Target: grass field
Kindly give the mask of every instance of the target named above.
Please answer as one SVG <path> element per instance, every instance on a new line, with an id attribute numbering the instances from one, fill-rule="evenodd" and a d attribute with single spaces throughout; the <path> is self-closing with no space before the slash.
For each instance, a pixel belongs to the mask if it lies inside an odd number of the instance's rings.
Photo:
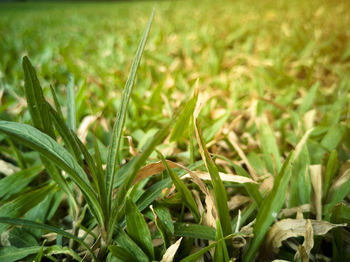
<path id="1" fill-rule="evenodd" d="M 291 261 L 350 261 L 350 204 L 350 17 L 348 1 L 286 1 L 228 0 L 206 1 L 159 1 L 152 16 L 154 2 L 82 3 L 0 3 L 0 261 L 268 261 L 276 259 Z"/>

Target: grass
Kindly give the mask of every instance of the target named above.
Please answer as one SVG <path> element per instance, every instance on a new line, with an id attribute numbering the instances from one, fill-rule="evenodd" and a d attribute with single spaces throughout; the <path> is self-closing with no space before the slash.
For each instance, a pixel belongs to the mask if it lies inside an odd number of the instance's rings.
<path id="1" fill-rule="evenodd" d="M 349 4 L 345 1 L 332 2 L 320 1 L 222 1 L 159 2 L 154 12 L 152 2 L 112 3 L 21 3 L 0 5 L 0 227 L 0 261 L 231 261 L 271 261 L 275 259 L 306 261 L 349 261 L 349 224 L 350 86 Z"/>

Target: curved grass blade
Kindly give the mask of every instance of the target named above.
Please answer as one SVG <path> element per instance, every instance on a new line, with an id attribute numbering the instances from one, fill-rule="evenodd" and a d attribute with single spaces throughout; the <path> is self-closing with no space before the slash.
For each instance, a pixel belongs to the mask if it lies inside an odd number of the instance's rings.
<path id="1" fill-rule="evenodd" d="M 294 152 L 291 152 L 288 157 L 285 161 L 278 175 L 276 176 L 273 187 L 269 194 L 263 201 L 259 210 L 254 227 L 254 237 L 251 242 L 248 246 L 244 255 L 243 261 L 253 261 L 256 254 L 262 242 L 262 241 L 270 226 L 276 218 L 285 201 L 285 194 L 291 176 L 291 172 L 290 168 L 292 163 Z"/>
<path id="2" fill-rule="evenodd" d="M 39 229 L 47 231 L 56 233 L 60 235 L 76 241 L 86 248 L 88 252 L 92 255 L 92 256 L 97 262 L 97 259 L 94 253 L 86 243 L 79 238 L 59 228 L 52 226 L 38 223 L 28 220 L 22 219 L 18 219 L 6 217 L 0 217 L 0 223 L 3 223 L 11 225 L 22 226 Z"/>
<path id="3" fill-rule="evenodd" d="M 125 249 L 136 257 L 137 261 L 145 262 L 149 262 L 149 258 L 147 256 L 142 250 L 119 226 L 117 228 L 117 234 L 116 239 L 115 239 L 119 246 L 120 246 Z"/>
<path id="4" fill-rule="evenodd" d="M 129 197 L 126 201 L 126 226 L 128 234 L 143 250 L 153 261 L 154 259 L 154 251 L 150 232 L 146 222 L 137 207 Z"/>
<path id="5" fill-rule="evenodd" d="M 136 74 L 142 55 L 148 36 L 154 15 L 154 8 L 151 15 L 141 41 L 139 45 L 131 67 L 127 81 L 125 85 L 121 102 L 120 108 L 118 112 L 114 126 L 113 131 L 112 139 L 110 144 L 109 149 L 107 160 L 106 177 L 106 181 L 107 195 L 110 202 L 113 187 L 116 168 L 118 165 L 118 161 L 117 157 L 119 151 L 122 134 L 123 129 L 126 117 L 127 109 L 131 94 L 136 78 Z M 111 208 L 111 201 L 109 204 Z"/>
<path id="6" fill-rule="evenodd" d="M 157 153 L 170 176 L 175 186 L 177 191 L 181 194 L 181 197 L 184 203 L 188 208 L 196 221 L 198 222 L 200 219 L 200 213 L 199 213 L 197 205 L 191 193 L 184 183 L 172 169 L 170 169 L 163 155 L 158 151 Z"/>
<path id="7" fill-rule="evenodd" d="M 36 74 L 35 70 L 27 56 L 24 56 L 22 63 L 24 73 L 25 87 L 25 94 L 32 121 L 36 128 L 54 138 L 54 132 L 53 128 L 47 107 L 46 102 L 44 98 L 41 86 Z"/>
<path id="8" fill-rule="evenodd" d="M 0 131 L 1 131 L 15 138 L 20 142 L 38 152 L 46 159 L 51 161 L 57 166 L 67 172 L 71 178 L 81 190 L 84 195 L 89 207 L 99 223 L 102 225 L 103 219 L 103 214 L 94 191 L 91 186 L 84 171 L 75 160 L 72 155 L 67 152 L 63 147 L 50 137 L 31 126 L 23 124 L 5 121 L 0 121 Z"/>
<path id="9" fill-rule="evenodd" d="M 221 179 L 220 178 L 218 170 L 210 156 L 200 129 L 198 125 L 198 121 L 195 117 L 194 122 L 194 126 L 196 135 L 202 158 L 211 177 L 211 181 L 214 189 L 214 194 L 215 202 L 219 217 L 224 237 L 232 233 L 231 222 L 227 201 L 227 195 L 226 190 Z M 227 248 L 230 255 L 233 249 L 232 242 L 226 241 Z"/>
<path id="10" fill-rule="evenodd" d="M 174 126 L 170 139 L 170 141 L 177 141 L 188 128 L 190 120 L 193 114 L 198 97 L 198 90 L 199 89 L 195 88 L 195 92 L 192 98 L 188 101 L 179 117 Z"/>
<path id="11" fill-rule="evenodd" d="M 48 104 L 45 99 L 43 93 L 41 86 L 36 74 L 35 70 L 27 56 L 24 56 L 22 63 L 24 73 L 25 87 L 25 95 L 32 121 L 35 127 L 49 136 L 55 139 L 55 135 L 52 122 L 49 113 L 47 106 Z M 72 191 L 71 191 L 62 175 L 52 163 L 41 157 L 41 159 L 46 169 L 52 178 L 67 194 L 70 200 L 75 206 L 74 213 L 77 206 L 76 200 Z"/>

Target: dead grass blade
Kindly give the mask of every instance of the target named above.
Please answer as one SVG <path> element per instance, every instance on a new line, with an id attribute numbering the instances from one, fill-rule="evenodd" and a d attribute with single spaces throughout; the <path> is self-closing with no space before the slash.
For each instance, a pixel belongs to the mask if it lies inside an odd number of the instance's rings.
<path id="1" fill-rule="evenodd" d="M 183 238 L 182 236 L 180 239 L 179 239 L 172 245 L 168 248 L 162 258 L 161 262 L 172 262 L 177 251 L 180 245 Z"/>
<path id="2" fill-rule="evenodd" d="M 317 221 L 322 219 L 322 166 L 320 165 L 312 165 L 308 168 L 310 168 L 310 174 L 312 187 L 313 191 L 312 192 L 313 200 L 313 204 L 315 208 Z"/>

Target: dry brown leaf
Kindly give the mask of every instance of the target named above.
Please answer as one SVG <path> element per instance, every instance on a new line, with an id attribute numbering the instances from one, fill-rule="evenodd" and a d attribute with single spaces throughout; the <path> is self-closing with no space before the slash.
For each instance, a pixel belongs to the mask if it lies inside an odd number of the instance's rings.
<path id="1" fill-rule="evenodd" d="M 251 198 L 243 195 L 235 195 L 229 200 L 228 205 L 230 211 L 231 211 L 251 201 Z"/>
<path id="2" fill-rule="evenodd" d="M 309 136 L 313 130 L 313 128 L 310 128 L 310 129 L 306 131 L 306 132 L 301 139 L 297 145 L 296 144 L 295 150 L 294 159 L 297 159 L 301 151 L 307 140 Z"/>
<path id="3" fill-rule="evenodd" d="M 77 134 L 79 138 L 82 142 L 84 145 L 86 142 L 86 137 L 88 133 L 89 128 L 96 120 L 99 116 L 91 115 L 87 115 L 89 116 L 84 117 L 77 131 Z"/>
<path id="4" fill-rule="evenodd" d="M 151 176 L 162 172 L 166 169 L 163 164 L 162 161 L 157 161 L 159 162 L 155 162 L 145 165 L 147 166 L 142 167 L 138 173 L 134 181 L 134 184 L 146 178 Z M 171 161 L 167 160 L 166 160 L 169 167 L 171 168 L 175 168 L 180 167 L 175 163 Z"/>
<path id="5" fill-rule="evenodd" d="M 278 218 L 281 218 L 283 216 L 289 217 L 294 214 L 298 212 L 311 212 L 313 210 L 311 205 L 309 204 L 305 204 L 303 205 L 291 208 L 287 208 L 282 210 L 281 211 L 278 216 Z"/>
<path id="6" fill-rule="evenodd" d="M 249 178 L 241 176 L 219 172 L 219 175 L 222 181 L 240 183 L 240 184 L 247 183 L 253 183 L 257 184 L 258 183 Z M 201 180 L 205 180 L 210 181 L 211 179 L 211 177 L 209 173 L 205 172 L 195 172 L 195 173 Z M 191 177 L 190 174 L 188 174 L 182 177 L 182 179 Z"/>
<path id="7" fill-rule="evenodd" d="M 303 262 L 308 262 L 309 260 L 310 253 L 314 245 L 314 237 L 312 224 L 310 220 L 308 218 L 306 225 L 306 232 L 305 232 L 303 245 L 299 247 L 294 259 L 296 260 L 300 258 L 302 261 Z"/>
<path id="8" fill-rule="evenodd" d="M 253 179 L 253 180 L 257 181 L 259 178 L 252 166 L 250 164 L 248 159 L 239 145 L 237 141 L 238 140 L 237 137 L 233 131 L 231 131 L 228 135 L 228 139 L 229 141 L 237 152 L 239 156 L 244 162 L 246 165 L 248 169 L 249 173 Z"/>
<path id="9" fill-rule="evenodd" d="M 182 237 L 179 239 L 172 245 L 168 248 L 162 258 L 161 262 L 172 262 L 175 255 L 180 245 L 183 238 Z"/>
<path id="10" fill-rule="evenodd" d="M 305 236 L 307 229 L 307 223 L 308 223 L 306 219 L 285 219 L 276 223 L 271 227 L 266 236 L 264 242 L 264 250 L 268 250 L 273 253 L 277 254 L 279 249 L 282 245 L 282 241 L 292 237 Z M 333 224 L 326 221 L 310 220 L 312 227 L 314 235 L 324 235 L 333 228 L 346 226 L 346 224 Z"/>
<path id="11" fill-rule="evenodd" d="M 309 129 L 313 128 L 315 120 L 316 115 L 316 111 L 317 110 L 313 109 L 309 111 L 304 114 L 303 121 L 306 128 Z"/>
<path id="12" fill-rule="evenodd" d="M 312 165 L 308 168 L 310 168 L 310 174 L 312 187 L 313 191 L 312 196 L 313 200 L 312 203 L 315 208 L 317 221 L 322 219 L 322 166 L 320 165 Z"/>
<path id="13" fill-rule="evenodd" d="M 208 195 L 206 195 L 205 199 L 206 209 L 207 211 L 203 219 L 203 224 L 211 227 L 216 228 L 216 219 L 218 219 L 218 217 L 216 207 L 214 203 L 214 198 L 212 194 L 211 193 Z"/>

